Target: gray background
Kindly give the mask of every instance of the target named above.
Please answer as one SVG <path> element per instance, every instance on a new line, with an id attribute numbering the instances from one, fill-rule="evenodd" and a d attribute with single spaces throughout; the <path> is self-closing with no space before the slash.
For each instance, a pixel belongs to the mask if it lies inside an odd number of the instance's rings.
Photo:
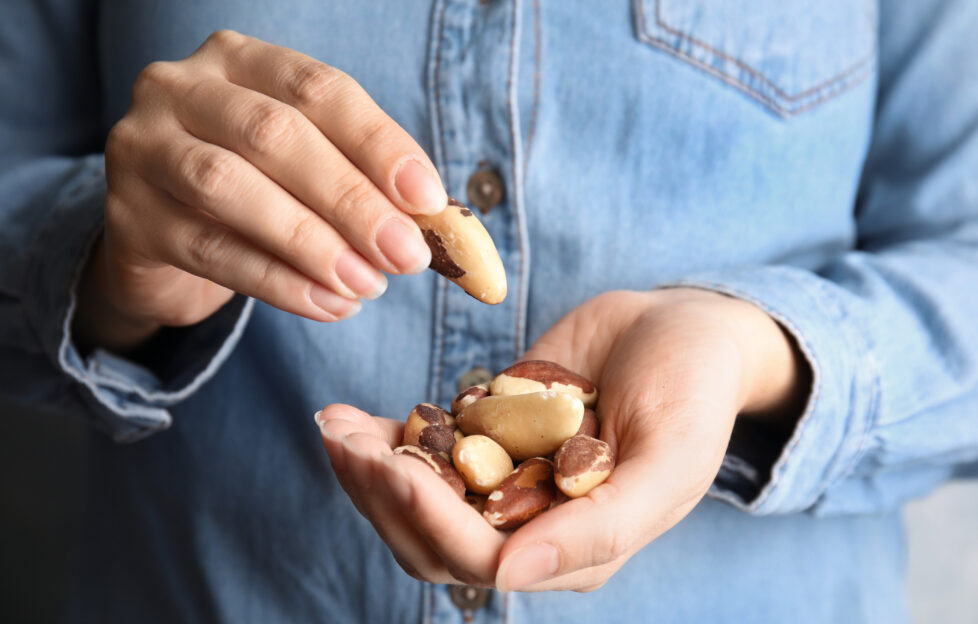
<path id="1" fill-rule="evenodd" d="M 87 425 L 70 416 L 23 413 L 0 404 L 0 622 L 53 622 L 59 619 L 76 529 L 71 511 L 81 504 L 81 485 L 85 460 L 79 441 Z M 928 497 L 907 506 L 906 517 L 909 533 L 909 601 L 915 624 L 978 624 L 978 480 L 952 482 Z"/>

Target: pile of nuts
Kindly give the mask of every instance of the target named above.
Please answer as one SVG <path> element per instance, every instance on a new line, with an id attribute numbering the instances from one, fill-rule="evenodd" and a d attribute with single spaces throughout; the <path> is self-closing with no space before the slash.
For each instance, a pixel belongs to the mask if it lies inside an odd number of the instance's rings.
<path id="1" fill-rule="evenodd" d="M 553 362 L 536 360 L 518 363 L 503 371 L 490 382 L 471 387 L 461 392 L 451 403 L 451 412 L 429 403 L 418 404 L 411 412 L 405 425 L 402 444 L 393 452 L 414 457 L 426 463 L 496 529 L 514 530 L 548 509 L 569 499 L 585 495 L 609 476 L 615 464 L 614 453 L 608 444 L 598 439 L 600 425 L 594 409 L 599 394 L 593 383 Z"/>

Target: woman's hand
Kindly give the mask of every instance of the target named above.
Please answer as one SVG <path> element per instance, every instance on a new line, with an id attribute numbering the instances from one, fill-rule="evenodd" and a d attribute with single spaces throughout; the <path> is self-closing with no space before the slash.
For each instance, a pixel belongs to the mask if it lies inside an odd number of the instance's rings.
<path id="1" fill-rule="evenodd" d="M 402 566 L 414 576 L 436 582 L 460 582 L 492 586 L 505 590 L 593 589 L 603 584 L 636 552 L 682 519 L 703 497 L 719 469 L 737 415 L 789 423 L 800 413 L 808 387 L 808 371 L 790 339 L 768 315 L 749 303 L 706 291 L 676 289 L 648 292 L 616 291 L 594 298 L 572 311 L 536 342 L 523 359 L 550 359 L 599 383 L 598 413 L 602 422 L 601 437 L 617 451 L 618 464 L 607 481 L 582 498 L 571 500 L 545 513 L 509 535 L 494 530 L 420 462 L 390 453 L 399 440 L 399 423 L 374 418 L 348 406 L 332 405 L 318 417 L 328 452 L 342 485 L 389 545 Z"/>
<path id="2" fill-rule="evenodd" d="M 85 275 L 77 326 L 90 342 L 111 347 L 133 346 L 162 325 L 189 325 L 208 317 L 238 292 L 253 296 L 284 310 L 319 321 L 336 321 L 359 311 L 359 298 L 377 298 L 387 288 L 383 271 L 394 274 L 419 272 L 429 265 L 430 251 L 408 213 L 436 214 L 448 201 L 437 171 L 417 143 L 379 108 L 356 82 L 342 72 L 299 53 L 229 31 L 215 32 L 193 55 L 181 61 L 152 63 L 137 77 L 129 111 L 111 131 L 106 147 L 107 194 L 104 232 Z M 106 327 L 105 316 L 117 321 Z"/>

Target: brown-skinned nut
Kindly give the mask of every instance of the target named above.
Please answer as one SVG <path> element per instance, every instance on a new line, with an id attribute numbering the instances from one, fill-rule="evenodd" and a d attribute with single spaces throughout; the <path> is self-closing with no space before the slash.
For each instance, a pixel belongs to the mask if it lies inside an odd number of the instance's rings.
<path id="1" fill-rule="evenodd" d="M 453 400 L 451 404 L 451 415 L 458 416 L 465 407 L 489 395 L 489 383 L 487 382 L 467 388 L 459 393 Z"/>
<path id="2" fill-rule="evenodd" d="M 465 502 L 478 512 L 481 515 L 484 509 L 486 503 L 487 497 L 486 495 L 470 493 L 466 493 L 465 498 Z"/>
<path id="3" fill-rule="evenodd" d="M 554 480 L 553 464 L 545 458 L 532 458 L 520 464 L 488 497 L 483 512 L 483 517 L 494 527 L 501 530 L 511 530 L 517 528 L 551 507 L 558 495 Z"/>
<path id="4" fill-rule="evenodd" d="M 493 439 L 516 461 L 553 454 L 565 440 L 571 437 L 579 430 L 583 417 L 584 408 L 580 400 L 575 397 L 553 391 L 509 396 L 489 396 L 467 406 L 457 418 L 456 423 L 465 435 L 482 434 Z"/>
<path id="5" fill-rule="evenodd" d="M 441 407 L 430 403 L 421 403 L 414 407 L 406 420 L 402 440 L 402 445 L 417 445 L 435 450 L 445 459 L 450 461 L 452 449 L 457 440 L 463 437 L 461 432 L 457 429 L 454 417 Z"/>
<path id="6" fill-rule="evenodd" d="M 432 257 L 430 268 L 456 283 L 471 296 L 487 304 L 498 304 L 504 300 L 507 292 L 506 274 L 497 250 L 488 232 L 473 212 L 453 198 L 449 198 L 447 207 L 440 213 L 433 215 L 412 215 L 431 251 Z"/>
<path id="7" fill-rule="evenodd" d="M 452 455 L 454 466 L 461 476 L 468 490 L 480 494 L 490 494 L 514 468 L 512 460 L 503 448 L 490 438 L 482 435 L 472 435 L 465 437 L 455 444 Z"/>
<path id="8" fill-rule="evenodd" d="M 595 438 L 599 438 L 600 432 L 600 422 L 594 409 L 589 408 L 585 408 L 581 426 L 575 435 L 586 435 Z"/>
<path id="9" fill-rule="evenodd" d="M 494 396 L 515 395 L 551 390 L 574 396 L 580 399 L 585 407 L 592 407 L 597 403 L 598 391 L 594 384 L 587 379 L 553 362 L 541 360 L 529 360 L 512 365 L 497 375 L 490 384 L 490 394 Z"/>
<path id="10" fill-rule="evenodd" d="M 577 498 L 585 495 L 608 478 L 615 465 L 615 454 L 607 443 L 589 436 L 579 435 L 571 438 L 562 445 L 555 455 L 555 481 L 558 488 L 570 498 Z"/>
<path id="11" fill-rule="evenodd" d="M 403 445 L 394 449 L 393 454 L 398 455 L 403 455 L 414 458 L 426 464 L 452 488 L 459 498 L 464 500 L 465 486 L 461 477 L 451 465 L 437 453 L 432 450 L 413 445 Z"/>

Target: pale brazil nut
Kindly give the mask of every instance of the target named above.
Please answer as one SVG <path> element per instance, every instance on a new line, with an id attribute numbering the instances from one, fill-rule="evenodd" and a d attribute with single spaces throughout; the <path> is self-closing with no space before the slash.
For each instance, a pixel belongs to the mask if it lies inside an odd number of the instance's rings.
<path id="1" fill-rule="evenodd" d="M 552 391 L 535 393 L 507 396 L 489 396 L 467 406 L 456 419 L 457 426 L 467 435 L 481 434 L 490 437 L 506 450 L 512 459 L 519 461 L 538 456 L 552 455 L 564 441 L 576 434 L 582 423 L 584 408 L 579 398 Z"/>
<path id="2" fill-rule="evenodd" d="M 490 394 L 494 396 L 507 395 L 514 395 L 551 390 L 577 397 L 582 401 L 585 407 L 592 407 L 596 404 L 598 396 L 597 389 L 593 383 L 584 377 L 575 373 L 556 363 L 542 360 L 530 360 L 514 364 L 497 375 L 490 384 Z"/>
<path id="3" fill-rule="evenodd" d="M 488 232 L 473 212 L 456 200 L 449 198 L 448 206 L 441 212 L 435 215 L 412 215 L 431 251 L 432 257 L 430 268 L 451 280 L 476 299 L 488 304 L 498 304 L 504 300 L 507 292 L 506 274 L 497 250 Z"/>
<path id="4" fill-rule="evenodd" d="M 415 406 L 410 413 L 406 421 L 403 433 L 402 444 L 422 446 L 437 451 L 444 459 L 450 460 L 452 449 L 457 440 L 462 439 L 462 433 L 457 429 L 454 417 L 441 407 L 430 403 L 422 403 Z"/>
<path id="5" fill-rule="evenodd" d="M 461 476 L 468 490 L 480 494 L 489 494 L 501 483 L 503 479 L 513 471 L 513 461 L 502 447 L 490 438 L 480 435 L 473 435 L 465 437 L 454 445 L 452 456 L 454 466 Z"/>
<path id="6" fill-rule="evenodd" d="M 465 486 L 461 477 L 451 465 L 437 453 L 431 450 L 412 445 L 404 445 L 394 449 L 393 454 L 398 455 L 403 455 L 414 458 L 425 463 L 452 488 L 459 498 L 464 500 Z"/>
<path id="7" fill-rule="evenodd" d="M 602 483 L 608 478 L 615 464 L 615 454 L 609 445 L 603 441 L 584 435 L 576 435 L 565 442 L 555 454 L 555 481 L 559 489 L 569 497 L 576 498 L 583 496 Z"/>
<path id="8" fill-rule="evenodd" d="M 550 508 L 557 496 L 552 462 L 544 458 L 532 458 L 520 464 L 487 498 L 482 516 L 494 527 L 501 530 L 515 529 Z"/>

